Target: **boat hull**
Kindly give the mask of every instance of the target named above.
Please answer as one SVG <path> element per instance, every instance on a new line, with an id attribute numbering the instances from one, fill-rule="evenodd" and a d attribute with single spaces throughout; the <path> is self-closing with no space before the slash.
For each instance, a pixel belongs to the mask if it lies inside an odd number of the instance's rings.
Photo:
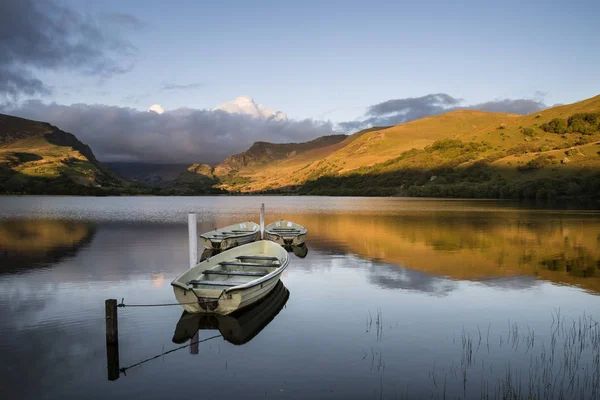
<path id="1" fill-rule="evenodd" d="M 242 236 L 236 236 L 224 239 L 213 239 L 205 237 L 202 234 L 199 238 L 202 244 L 206 249 L 225 250 L 233 248 L 238 246 L 256 241 L 260 238 L 260 232 L 256 232 L 251 234 Z"/>
<path id="2" fill-rule="evenodd" d="M 306 238 L 306 234 L 302 234 L 292 237 L 287 237 L 277 234 L 266 232 L 266 239 L 274 242 L 279 244 L 283 246 L 298 246 L 304 243 Z"/>
<path id="3" fill-rule="evenodd" d="M 207 313 L 228 314 L 251 305 L 265 297 L 278 283 L 283 272 L 289 264 L 289 257 L 287 251 L 279 245 L 269 241 L 263 240 L 234 248 L 217 254 L 201 262 L 188 270 L 171 282 L 177 300 L 188 313 Z M 252 258 L 265 261 L 264 263 L 259 261 L 253 262 Z M 248 259 L 240 262 L 244 258 Z"/>
<path id="4" fill-rule="evenodd" d="M 265 281 L 248 288 L 242 289 L 232 290 L 225 292 L 218 298 L 199 297 L 191 290 L 185 290 L 177 286 L 173 286 L 175 297 L 185 310 L 190 313 L 216 313 L 226 315 L 249 306 L 265 297 L 277 284 L 280 280 L 282 271 Z"/>

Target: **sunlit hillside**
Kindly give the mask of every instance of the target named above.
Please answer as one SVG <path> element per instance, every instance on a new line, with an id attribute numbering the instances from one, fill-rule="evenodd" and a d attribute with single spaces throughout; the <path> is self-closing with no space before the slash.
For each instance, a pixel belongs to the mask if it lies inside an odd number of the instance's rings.
<path id="1" fill-rule="evenodd" d="M 0 114 L 0 192 L 19 193 L 45 193 L 68 194 L 87 193 L 92 190 L 107 186 L 122 186 L 126 183 L 100 164 L 88 146 L 80 142 L 76 137 L 49 124 Z"/>
<path id="2" fill-rule="evenodd" d="M 236 178 L 223 185 L 225 189 L 246 192 L 270 190 L 318 194 L 357 194 L 457 196 L 447 192 L 451 186 L 461 183 L 486 184 L 501 180 L 510 185 L 526 182 L 537 182 L 543 179 L 564 179 L 574 173 L 586 180 L 590 174 L 600 173 L 600 148 L 597 143 L 600 139 L 600 95 L 578 103 L 556 107 L 527 116 L 468 110 L 460 110 L 426 118 L 387 128 L 375 128 L 350 137 L 337 144 L 259 166 L 242 167 L 235 172 Z M 483 194 L 475 197 L 498 197 L 498 187 L 492 195 Z"/>

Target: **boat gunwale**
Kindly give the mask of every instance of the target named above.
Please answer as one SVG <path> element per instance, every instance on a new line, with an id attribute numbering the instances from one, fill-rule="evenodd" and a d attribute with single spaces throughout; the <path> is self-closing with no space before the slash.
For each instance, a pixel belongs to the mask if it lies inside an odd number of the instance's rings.
<path id="1" fill-rule="evenodd" d="M 297 223 L 288 220 L 280 219 L 280 220 L 273 222 L 269 224 L 265 227 L 265 234 L 273 235 L 274 236 L 278 236 L 285 239 L 292 239 L 307 234 L 308 232 L 307 228 Z M 288 232 L 276 231 L 274 227 L 277 222 L 283 222 L 281 221 L 289 222 L 296 226 L 302 228 L 295 232 Z M 292 225 L 292 227 L 287 229 L 294 229 Z M 281 228 L 280 226 L 276 228 Z"/>
<path id="2" fill-rule="evenodd" d="M 266 275 L 250 281 L 244 284 L 235 286 L 225 289 L 223 289 L 218 299 L 222 298 L 224 294 L 232 291 L 248 289 L 270 280 L 278 275 L 280 276 L 289 264 L 289 254 L 282 248 L 284 250 L 282 263 L 280 259 L 280 265 L 276 267 L 273 271 Z M 206 297 L 204 296 L 198 296 L 194 289 L 187 286 L 180 282 L 178 277 L 171 282 L 171 285 L 193 293 L 197 298 Z M 207 260 L 205 260 L 190 269 L 196 268 Z M 265 241 L 265 242 L 274 244 L 281 247 L 280 245 L 270 241 Z M 244 245 L 234 248 L 238 249 Z M 189 271 L 189 270 L 180 275 L 181 276 Z M 269 265 L 265 265 L 265 267 L 269 267 Z M 253 244 L 257 242 L 246 244 Z M 201 272 L 199 275 L 203 275 Z"/>

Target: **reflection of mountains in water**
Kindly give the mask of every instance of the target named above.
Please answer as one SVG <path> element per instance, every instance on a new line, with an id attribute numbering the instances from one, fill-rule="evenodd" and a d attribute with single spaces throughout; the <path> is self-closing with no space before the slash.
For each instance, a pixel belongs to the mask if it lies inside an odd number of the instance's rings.
<path id="1" fill-rule="evenodd" d="M 184 312 L 177 324 L 173 338 L 173 342 L 180 344 L 192 339 L 198 330 L 211 330 L 218 329 L 225 340 L 236 345 L 241 345 L 250 341 L 267 326 L 284 307 L 289 297 L 289 292 L 282 282 L 280 281 L 270 293 L 266 297 L 256 304 L 232 314 L 228 315 L 212 314 L 193 314 Z"/>
<path id="2" fill-rule="evenodd" d="M 461 280 L 474 280 L 489 284 L 494 280 L 503 280 L 502 285 L 528 285 L 534 283 L 527 279 L 515 281 L 513 277 L 527 277 L 578 286 L 600 294 L 600 219 L 598 215 L 562 214 L 531 210 L 505 210 L 501 212 L 473 211 L 467 208 L 464 212 L 459 209 L 420 212 L 416 209 L 401 211 L 396 214 L 366 214 L 362 213 L 324 214 L 288 214 L 287 217 L 307 227 L 311 233 L 311 245 L 320 251 L 335 254 L 351 254 L 386 264 L 395 265 L 436 277 L 448 277 Z M 392 278 L 388 269 L 378 280 L 388 280 Z"/>
<path id="3" fill-rule="evenodd" d="M 0 274 L 13 273 L 55 264 L 65 258 L 72 257 L 83 247 L 91 242 L 96 232 L 95 224 L 88 222 L 53 220 L 0 220 Z"/>

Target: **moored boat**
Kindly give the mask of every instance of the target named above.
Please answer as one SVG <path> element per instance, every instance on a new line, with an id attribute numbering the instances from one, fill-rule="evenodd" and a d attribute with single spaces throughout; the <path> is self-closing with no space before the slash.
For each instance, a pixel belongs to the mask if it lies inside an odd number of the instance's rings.
<path id="1" fill-rule="evenodd" d="M 289 264 L 289 259 L 287 251 L 279 245 L 270 241 L 263 240 L 233 248 L 215 255 L 201 262 L 171 282 L 178 302 L 190 313 L 208 313 L 229 314 L 252 304 L 266 296 L 275 286 L 279 280 L 282 273 Z"/>
<path id="2" fill-rule="evenodd" d="M 307 229 L 300 225 L 290 221 L 284 220 L 280 220 L 265 226 L 265 238 L 281 245 L 297 246 L 305 242 L 307 233 Z"/>
<path id="3" fill-rule="evenodd" d="M 201 243 L 208 249 L 215 249 L 226 250 L 241 245 L 253 242 L 260 239 L 260 226 L 254 222 L 248 221 L 246 222 L 238 223 L 204 233 L 199 236 Z"/>
<path id="4" fill-rule="evenodd" d="M 280 280 L 273 290 L 261 300 L 250 306 L 244 309 L 229 315 L 209 314 L 191 314 L 186 311 L 184 311 L 176 326 L 172 342 L 180 344 L 188 340 L 193 340 L 195 334 L 200 330 L 209 330 L 218 329 L 225 340 L 236 345 L 241 345 L 247 343 L 259 333 L 275 318 L 285 305 L 289 297 L 289 292 Z"/>

